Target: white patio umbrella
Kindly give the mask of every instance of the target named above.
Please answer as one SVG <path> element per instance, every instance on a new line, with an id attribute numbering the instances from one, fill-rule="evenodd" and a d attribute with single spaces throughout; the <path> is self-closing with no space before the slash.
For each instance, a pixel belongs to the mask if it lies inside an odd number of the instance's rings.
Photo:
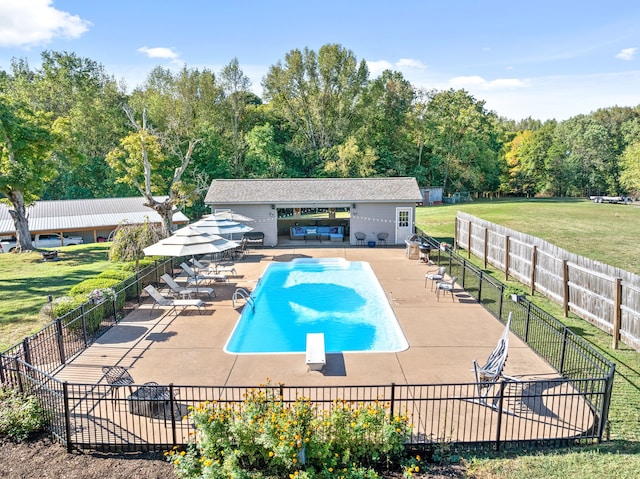
<path id="1" fill-rule="evenodd" d="M 254 219 L 234 212 L 231 210 L 216 210 L 211 216 L 212 216 L 218 219 L 225 219 L 238 222 L 250 222 L 255 221 Z"/>
<path id="2" fill-rule="evenodd" d="M 189 225 L 174 232 L 171 236 L 143 249 L 146 256 L 169 256 L 176 257 L 200 255 L 210 253 L 218 253 L 241 246 L 234 241 L 228 240 L 220 236 L 208 234 Z M 196 290 L 198 290 L 198 278 L 196 274 L 195 283 Z"/>
<path id="3" fill-rule="evenodd" d="M 253 230 L 253 228 L 242 223 L 227 219 L 218 218 L 212 215 L 208 215 L 190 225 L 200 230 L 209 234 L 224 235 L 229 235 L 249 232 Z"/>
<path id="4" fill-rule="evenodd" d="M 238 243 L 224 238 L 218 235 L 210 234 L 199 230 L 189 225 L 174 232 L 171 236 L 143 249 L 146 256 L 171 256 L 175 257 L 188 256 L 193 256 L 210 253 L 219 253 L 231 249 L 239 247 Z"/>

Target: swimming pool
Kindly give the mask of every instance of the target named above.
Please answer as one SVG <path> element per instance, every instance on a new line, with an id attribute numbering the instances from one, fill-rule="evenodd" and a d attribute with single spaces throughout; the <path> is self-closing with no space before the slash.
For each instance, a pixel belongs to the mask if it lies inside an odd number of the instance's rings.
<path id="1" fill-rule="evenodd" d="M 408 344 L 382 287 L 368 262 L 350 262 L 340 258 L 309 259 L 301 258 L 288 263 L 273 263 L 268 266 L 252 294 L 253 305 L 246 305 L 225 347 L 225 352 L 237 354 L 278 353 L 297 353 L 306 351 L 306 333 L 325 333 L 325 352 L 398 352 L 408 348 Z"/>

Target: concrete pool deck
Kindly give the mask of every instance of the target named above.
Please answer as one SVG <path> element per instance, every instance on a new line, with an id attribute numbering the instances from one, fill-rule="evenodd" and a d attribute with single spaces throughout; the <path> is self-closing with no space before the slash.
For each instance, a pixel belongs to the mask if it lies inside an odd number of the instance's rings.
<path id="1" fill-rule="evenodd" d="M 459 287 L 455 289 L 453 302 L 450 295 L 444 295 L 437 302 L 435 293 L 425 286 L 425 274 L 436 269 L 419 261 L 406 259 L 405 248 L 394 247 L 380 248 L 347 247 L 323 244 L 323 247 L 301 246 L 253 249 L 243 260 L 236 262 L 237 277 L 229 277 L 229 283 L 215 283 L 217 298 L 206 301 L 206 310 L 200 315 L 195 307 L 176 315 L 167 313 L 168 308 L 151 310 L 152 302 L 148 297 L 141 305 L 58 372 L 55 377 L 71 382 L 93 384 L 104 383 L 101 367 L 118 365 L 127 368 L 138 385 L 151 380 L 161 384 L 219 386 L 255 386 L 269 381 L 294 386 L 319 386 L 401 384 L 433 384 L 473 382 L 472 361 L 475 357 L 482 363 L 494 348 L 504 326 Z M 239 309 L 234 309 L 231 297 L 238 286 L 252 290 L 268 263 L 289 260 L 300 257 L 339 257 L 347 260 L 369 262 L 387 294 L 400 325 L 409 343 L 409 349 L 395 353 L 358 353 L 328 354 L 324 372 L 307 371 L 304 353 L 243 355 L 226 354 L 223 348 L 239 317 Z M 512 334 L 505 374 L 530 378 L 558 378 L 556 371 Z"/>

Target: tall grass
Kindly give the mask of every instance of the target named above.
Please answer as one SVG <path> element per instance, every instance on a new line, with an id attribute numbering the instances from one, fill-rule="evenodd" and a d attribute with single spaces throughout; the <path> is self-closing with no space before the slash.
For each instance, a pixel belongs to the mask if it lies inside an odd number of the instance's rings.
<path id="1" fill-rule="evenodd" d="M 600 445 L 514 456 L 488 456 L 467 460 L 468 472 L 477 478 L 573 478 L 598 477 L 637 478 L 640 470 L 640 353 L 622 344 L 616 351 L 611 348 L 611 337 L 575 315 L 564 318 L 560 307 L 539 295 L 534 295 L 530 299 L 552 314 L 616 364 L 616 374 L 609 418 L 610 424 L 608 433 L 611 440 Z M 542 238 L 571 252 L 640 274 L 640 263 L 638 259 L 640 231 L 640 206 L 597 204 L 583 200 L 515 200 L 482 201 L 459 205 L 418 208 L 416 223 L 418 227 L 435 238 L 449 242 L 453 240 L 456 211 L 463 211 L 489 221 Z M 490 269 L 502 280 L 503 274 Z"/>

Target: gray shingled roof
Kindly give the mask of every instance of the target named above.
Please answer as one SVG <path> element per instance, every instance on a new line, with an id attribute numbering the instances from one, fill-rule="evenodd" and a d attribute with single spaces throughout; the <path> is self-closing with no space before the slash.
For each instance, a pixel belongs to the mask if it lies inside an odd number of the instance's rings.
<path id="1" fill-rule="evenodd" d="M 280 205 L 307 202 L 311 203 L 362 202 L 418 202 L 422 200 L 422 196 L 415 178 L 407 177 L 392 177 L 388 178 L 306 178 L 292 179 L 263 179 L 213 180 L 205 199 L 205 203 L 218 205 L 231 204 L 253 204 L 276 203 Z"/>
<path id="2" fill-rule="evenodd" d="M 160 222 L 160 216 L 152 209 L 144 206 L 144 197 L 128 197 L 126 198 L 89 199 L 70 200 L 38 201 L 27 209 L 29 228 L 31 232 L 110 228 L 116 226 L 125 220 L 130 223 L 142 223 L 147 216 L 151 222 Z M 8 206 L 0 203 L 0 234 L 15 233 L 14 223 L 8 212 Z M 188 222 L 188 218 L 183 213 L 176 213 L 173 218 L 175 222 Z M 158 197 L 159 200 L 166 197 Z"/>

